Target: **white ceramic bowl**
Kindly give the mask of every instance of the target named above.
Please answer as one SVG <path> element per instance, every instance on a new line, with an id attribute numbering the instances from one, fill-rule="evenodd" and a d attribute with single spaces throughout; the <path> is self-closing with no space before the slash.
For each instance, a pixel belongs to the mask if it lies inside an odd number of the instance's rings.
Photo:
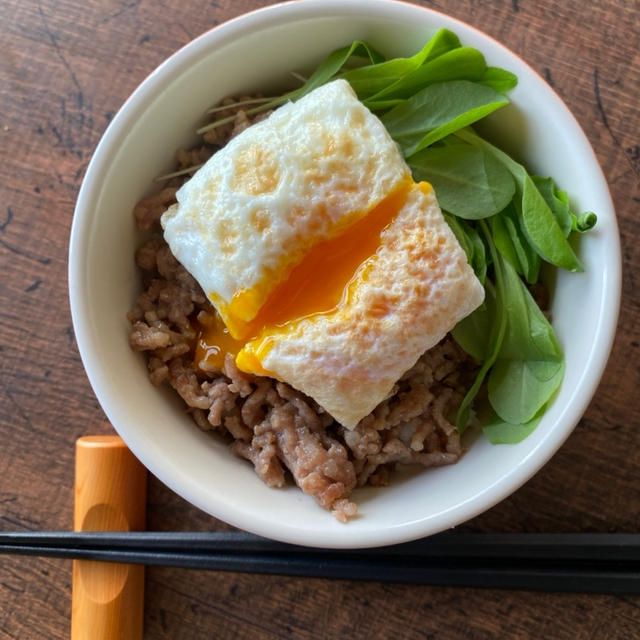
<path id="1" fill-rule="evenodd" d="M 381 0 L 304 0 L 266 8 L 230 21 L 197 38 L 166 61 L 145 80 L 116 115 L 102 139 L 89 166 L 77 202 L 71 235 L 69 272 L 71 309 L 79 349 L 93 388 L 110 421 L 139 459 L 163 482 L 194 505 L 233 525 L 265 536 L 299 544 L 347 548 L 390 544 L 429 535 L 456 525 L 484 511 L 517 489 L 547 462 L 574 428 L 594 393 L 607 360 L 615 330 L 620 294 L 620 254 L 615 215 L 607 186 L 592 149 L 574 118 L 552 89 L 518 57 L 481 32 L 440 13 L 404 3 Z M 566 354 L 567 370 L 563 386 L 533 435 L 518 445 L 493 446 L 479 437 L 456 466 L 398 475 L 389 487 L 358 489 L 355 494 L 361 516 L 343 525 L 294 487 L 274 491 L 262 484 L 249 464 L 234 457 L 222 443 L 196 428 L 171 390 L 151 386 L 142 356 L 128 348 L 129 326 L 125 316 L 141 287 L 133 259 L 137 238 L 131 212 L 136 202 L 148 191 L 154 177 L 171 169 L 175 150 L 189 143 L 205 109 L 224 96 L 267 88 L 287 77 L 287 71 L 312 69 L 330 50 L 363 38 L 389 56 L 414 54 L 438 27 L 449 27 L 464 43 L 481 49 L 490 64 L 504 67 L 518 74 L 520 84 L 511 94 L 512 104 L 492 121 L 492 136 L 536 171 L 552 176 L 571 194 L 576 210 L 595 210 L 600 218 L 596 229 L 581 239 L 578 249 L 585 266 L 584 274 L 558 274 L 553 307 L 554 324 Z"/>

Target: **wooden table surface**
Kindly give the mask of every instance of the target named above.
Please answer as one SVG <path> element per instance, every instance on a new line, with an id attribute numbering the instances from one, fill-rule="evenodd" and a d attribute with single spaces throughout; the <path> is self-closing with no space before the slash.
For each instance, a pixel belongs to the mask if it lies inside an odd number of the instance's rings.
<path id="1" fill-rule="evenodd" d="M 67 295 L 67 247 L 75 199 L 89 159 L 107 124 L 129 94 L 163 59 L 203 31 L 270 1 L 100 0 L 0 0 L 0 530 L 68 529 L 72 526 L 74 441 L 82 434 L 111 432 L 86 378 L 74 340 Z M 566 102 L 586 132 L 610 184 L 620 226 L 625 277 L 618 334 L 607 370 L 586 414 L 562 449 L 533 480 L 495 508 L 465 525 L 465 529 L 495 531 L 640 531 L 640 359 L 640 225 L 640 5 L 637 0 L 497 0 L 434 0 L 420 3 L 471 23 L 505 43 L 544 76 Z M 640 597 L 425 587 L 152 568 L 147 571 L 145 606 L 146 639 L 270 638 L 640 638 Z M 0 557 L 0 638 L 66 638 L 69 633 L 71 564 L 62 560 Z M 148 498 L 148 524 L 150 529 L 220 529 L 226 526 L 197 510 L 152 478 Z"/>

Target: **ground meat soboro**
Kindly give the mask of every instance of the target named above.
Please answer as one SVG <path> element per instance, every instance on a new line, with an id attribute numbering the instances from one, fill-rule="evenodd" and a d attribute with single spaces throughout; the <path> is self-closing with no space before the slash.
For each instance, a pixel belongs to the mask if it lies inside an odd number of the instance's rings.
<path id="1" fill-rule="evenodd" d="M 234 454 L 251 462 L 260 478 L 270 487 L 281 487 L 290 479 L 343 522 L 358 512 L 350 494 L 357 485 L 386 485 L 395 466 L 413 464 L 429 467 L 455 463 L 463 453 L 459 436 L 450 420 L 472 380 L 476 366 L 449 336 L 422 356 L 413 368 L 399 380 L 392 394 L 350 432 L 337 423 L 311 399 L 287 385 L 270 378 L 247 375 L 237 370 L 233 358 L 227 355 L 222 370 L 196 370 L 194 359 L 197 314 L 214 312 L 196 280 L 176 261 L 162 235 L 158 219 L 175 200 L 175 193 L 192 171 L 230 138 L 252 123 L 244 112 L 236 109 L 234 122 L 205 134 L 204 146 L 178 153 L 178 170 L 186 170 L 182 176 L 168 180 L 163 189 L 139 203 L 133 212 L 139 229 L 150 234 L 136 252 L 136 262 L 142 274 L 143 290 L 128 316 L 131 323 L 130 343 L 133 349 L 146 353 L 150 379 L 154 385 L 170 384 L 183 400 L 197 427 L 227 439 Z M 235 113 L 230 105 L 228 115 Z"/>

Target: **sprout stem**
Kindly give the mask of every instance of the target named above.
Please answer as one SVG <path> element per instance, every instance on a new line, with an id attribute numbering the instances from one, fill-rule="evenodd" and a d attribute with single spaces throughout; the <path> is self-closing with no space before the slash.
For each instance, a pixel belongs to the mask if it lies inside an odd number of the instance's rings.
<path id="1" fill-rule="evenodd" d="M 226 109 L 253 104 L 265 103 L 275 99 L 270 97 L 258 97 L 256 98 L 246 99 L 241 101 L 237 101 L 226 105 L 221 105 L 214 107 L 210 108 L 207 113 L 211 114 L 226 110 Z"/>
<path id="2" fill-rule="evenodd" d="M 204 162 L 200 164 L 194 165 L 171 173 L 156 177 L 154 180 L 155 182 L 159 182 L 167 180 L 172 178 L 181 176 L 189 173 L 193 173 L 203 166 Z"/>

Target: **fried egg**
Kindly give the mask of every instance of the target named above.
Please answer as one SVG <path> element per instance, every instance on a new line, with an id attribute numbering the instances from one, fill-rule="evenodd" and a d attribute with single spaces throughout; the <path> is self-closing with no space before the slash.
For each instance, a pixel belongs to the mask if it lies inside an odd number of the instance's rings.
<path id="1" fill-rule="evenodd" d="M 273 290 L 312 247 L 322 240 L 336 236 L 378 204 L 410 174 L 396 145 L 378 119 L 358 101 L 349 84 L 342 79 L 321 87 L 294 103 L 285 104 L 264 121 L 253 125 L 237 136 L 211 158 L 177 193 L 177 203 L 161 217 L 165 237 L 175 256 L 196 279 L 218 311 L 233 338 L 245 338 L 255 331 L 254 319 Z"/>
<path id="2" fill-rule="evenodd" d="M 339 422 L 350 430 L 392 392 L 396 382 L 426 350 L 438 343 L 455 324 L 481 304 L 485 292 L 441 213 L 430 184 L 414 182 L 399 150 L 378 119 L 363 106 L 345 81 L 339 80 L 320 87 L 297 102 L 281 108 L 264 121 L 248 128 L 212 157 L 177 193 L 177 202 L 162 218 L 165 237 L 174 255 L 198 281 L 219 314 L 200 319 L 196 362 L 221 367 L 225 354 L 232 353 L 239 370 L 277 378 L 311 397 Z"/>

